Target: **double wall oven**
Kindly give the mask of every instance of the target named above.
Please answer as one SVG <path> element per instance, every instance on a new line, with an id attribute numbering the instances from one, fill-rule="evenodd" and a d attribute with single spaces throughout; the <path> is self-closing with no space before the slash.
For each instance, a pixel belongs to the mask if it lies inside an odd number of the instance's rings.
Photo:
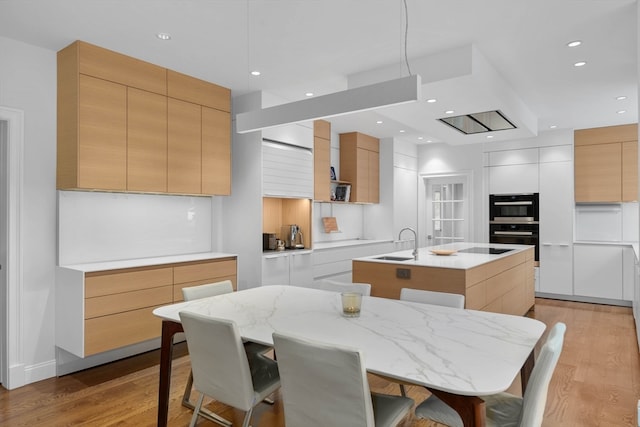
<path id="1" fill-rule="evenodd" d="M 490 195 L 490 223 L 489 227 L 490 233 L 490 243 L 535 245 L 535 260 L 539 261 L 539 193 L 528 193 L 526 194 L 496 194 Z"/>

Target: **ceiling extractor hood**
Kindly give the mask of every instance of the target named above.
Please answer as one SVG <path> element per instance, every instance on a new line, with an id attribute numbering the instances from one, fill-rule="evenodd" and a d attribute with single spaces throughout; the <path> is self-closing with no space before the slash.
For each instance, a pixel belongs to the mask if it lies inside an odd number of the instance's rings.
<path id="1" fill-rule="evenodd" d="M 466 135 L 490 132 L 502 130 L 516 129 L 516 127 L 503 113 L 497 110 L 455 116 L 442 118 L 437 119 Z"/>

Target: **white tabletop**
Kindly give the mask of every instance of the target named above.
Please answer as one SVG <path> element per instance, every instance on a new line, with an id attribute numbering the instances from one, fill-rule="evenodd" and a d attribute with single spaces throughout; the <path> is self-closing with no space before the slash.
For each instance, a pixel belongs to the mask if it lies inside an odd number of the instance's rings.
<path id="1" fill-rule="evenodd" d="M 290 286 L 267 286 L 176 304 L 155 309 L 153 314 L 166 320 L 179 321 L 179 312 L 184 310 L 234 320 L 245 339 L 271 345 L 273 331 L 299 335 L 311 339 L 359 348 L 364 351 L 366 368 L 370 372 L 461 395 L 482 396 L 506 390 L 511 384 L 545 329 L 543 322 L 524 317 L 436 306 L 375 297 L 364 297 L 360 318 L 346 318 L 341 315 L 341 305 L 338 293 Z"/>

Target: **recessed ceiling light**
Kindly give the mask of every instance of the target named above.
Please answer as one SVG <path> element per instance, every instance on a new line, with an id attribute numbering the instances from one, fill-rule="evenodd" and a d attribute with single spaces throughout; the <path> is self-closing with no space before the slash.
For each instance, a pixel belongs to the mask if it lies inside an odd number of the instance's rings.
<path id="1" fill-rule="evenodd" d="M 549 127 L 550 129 L 554 129 L 557 128 L 557 125 L 550 125 Z"/>
<path id="2" fill-rule="evenodd" d="M 171 39 L 171 35 L 168 33 L 157 33 L 156 36 L 158 38 L 161 40 L 169 40 Z"/>
<path id="3" fill-rule="evenodd" d="M 421 140 L 423 140 L 423 138 L 424 137 L 420 136 L 416 139 Z"/>
<path id="4" fill-rule="evenodd" d="M 446 109 L 445 114 L 452 114 L 456 111 L 452 110 L 447 110 Z"/>
<path id="5" fill-rule="evenodd" d="M 574 66 L 577 67 L 581 67 L 585 65 L 586 65 L 586 61 L 581 61 L 574 63 Z"/>
<path id="6" fill-rule="evenodd" d="M 429 143 L 434 142 L 432 140 L 428 140 L 425 142 Z"/>
<path id="7" fill-rule="evenodd" d="M 569 47 L 576 47 L 580 45 L 581 45 L 582 42 L 580 40 L 577 40 L 567 43 L 568 48 Z"/>
<path id="8" fill-rule="evenodd" d="M 625 96 L 618 96 L 614 99 L 619 100 L 624 100 L 628 98 Z"/>
<path id="9" fill-rule="evenodd" d="M 257 70 L 253 70 L 255 71 L 251 71 L 251 75 L 256 76 L 262 75 L 261 74 L 261 72 Z"/>
<path id="10" fill-rule="evenodd" d="M 404 133 L 407 132 L 403 129 L 399 130 L 400 133 Z"/>
<path id="11" fill-rule="evenodd" d="M 384 122 L 381 120 L 377 120 L 376 122 L 377 124 L 381 124 Z"/>
<path id="12" fill-rule="evenodd" d="M 493 138 L 493 135 L 487 135 L 487 137 L 485 138 L 489 139 Z"/>
<path id="13" fill-rule="evenodd" d="M 626 110 L 621 110 L 617 111 L 618 114 L 622 114 L 626 113 Z"/>
<path id="14" fill-rule="evenodd" d="M 433 103 L 437 102 L 437 99 L 433 98 L 429 98 L 431 99 L 427 99 L 426 102 L 429 103 Z"/>
<path id="15" fill-rule="evenodd" d="M 306 91 L 305 96 L 310 97 L 314 96 L 314 93 L 312 92 L 307 92 Z"/>

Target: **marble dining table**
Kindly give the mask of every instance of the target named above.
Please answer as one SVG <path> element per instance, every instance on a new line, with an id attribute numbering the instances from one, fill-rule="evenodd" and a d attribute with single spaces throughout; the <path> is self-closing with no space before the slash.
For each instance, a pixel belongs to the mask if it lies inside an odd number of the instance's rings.
<path id="1" fill-rule="evenodd" d="M 158 397 L 158 426 L 166 426 L 167 422 L 173 341 L 173 335 L 181 330 L 179 311 L 189 311 L 235 321 L 243 339 L 272 346 L 272 332 L 293 334 L 328 343 L 358 348 L 363 351 L 367 371 L 399 382 L 423 386 L 443 399 L 458 411 L 466 425 L 481 426 L 485 425 L 483 396 L 501 392 L 509 388 L 516 376 L 521 373 L 523 391 L 534 363 L 534 349 L 545 329 L 545 324 L 537 320 L 525 317 L 424 304 L 377 297 L 363 297 L 360 317 L 353 318 L 343 317 L 339 293 L 294 286 L 264 286 L 232 293 L 160 307 L 154 310 L 154 314 L 162 319 L 162 331 L 159 392 Z"/>

